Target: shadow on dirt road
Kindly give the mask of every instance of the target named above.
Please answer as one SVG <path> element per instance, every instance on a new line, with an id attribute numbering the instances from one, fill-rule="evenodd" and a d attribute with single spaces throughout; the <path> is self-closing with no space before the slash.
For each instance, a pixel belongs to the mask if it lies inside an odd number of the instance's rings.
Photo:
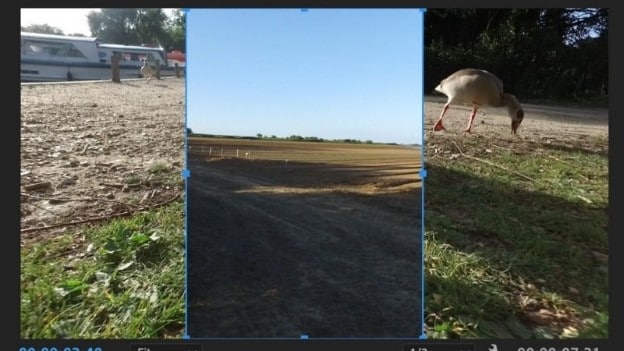
<path id="1" fill-rule="evenodd" d="M 190 158 L 187 208 L 188 282 L 188 334 L 193 337 L 277 337 L 298 338 L 302 335 L 313 337 L 418 337 L 421 333 L 421 203 L 420 186 L 394 191 L 360 191 L 370 185 L 371 172 L 348 171 L 348 166 L 305 163 L 286 168 L 276 162 L 262 161 L 219 160 L 212 162 L 199 158 Z M 338 172 L 328 178 L 328 172 Z"/>

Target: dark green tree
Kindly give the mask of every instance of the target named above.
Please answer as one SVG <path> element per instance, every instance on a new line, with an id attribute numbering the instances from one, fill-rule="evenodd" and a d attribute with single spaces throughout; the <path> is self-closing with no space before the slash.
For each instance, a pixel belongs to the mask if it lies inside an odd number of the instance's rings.
<path id="1" fill-rule="evenodd" d="M 457 69 L 469 67 L 486 69 L 496 74 L 503 80 L 506 90 L 524 98 L 547 98 L 583 100 L 606 96 L 608 88 L 608 44 L 608 9 L 551 8 L 545 9 L 519 9 L 429 9 L 425 14 L 425 93 L 431 93 L 440 80 Z"/>
<path id="2" fill-rule="evenodd" d="M 166 42 L 164 47 L 169 51 L 175 50 L 179 50 L 185 53 L 186 47 L 186 14 L 180 9 L 175 9 L 173 12 L 171 17 L 167 23 L 166 27 L 169 34 L 168 37 L 169 42 Z"/>
<path id="3" fill-rule="evenodd" d="M 87 16 L 88 22 L 92 35 L 105 42 L 129 45 L 140 45 L 140 40 L 136 28 L 138 13 L 138 9 L 124 8 L 113 8 L 109 9 L 103 9 L 99 12 L 95 11 L 90 12 Z"/>
<path id="4" fill-rule="evenodd" d="M 141 44 L 153 44 L 163 46 L 164 42 L 169 42 L 168 34 L 165 27 L 168 20 L 167 15 L 159 8 L 142 8 L 137 10 L 135 28 L 138 38 Z"/>
<path id="5" fill-rule="evenodd" d="M 179 9 L 174 9 L 171 19 L 161 8 L 112 8 L 99 11 L 92 11 L 86 16 L 92 35 L 105 42 L 130 45 L 159 45 L 168 51 L 175 49 L 185 51 L 185 14 Z"/>

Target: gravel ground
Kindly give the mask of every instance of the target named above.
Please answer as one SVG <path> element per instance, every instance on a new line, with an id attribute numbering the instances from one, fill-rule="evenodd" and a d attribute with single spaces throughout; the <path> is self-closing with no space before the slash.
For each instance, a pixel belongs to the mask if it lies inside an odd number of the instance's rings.
<path id="1" fill-rule="evenodd" d="M 180 174 L 184 164 L 184 118 L 185 86 L 184 79 L 167 78 L 158 81 L 126 80 L 120 83 L 104 82 L 81 82 L 46 84 L 21 84 L 21 146 L 20 150 L 22 244 L 35 240 L 41 240 L 51 233 L 65 232 L 72 223 L 110 218 L 117 215 L 131 213 L 182 196 L 183 184 Z"/>

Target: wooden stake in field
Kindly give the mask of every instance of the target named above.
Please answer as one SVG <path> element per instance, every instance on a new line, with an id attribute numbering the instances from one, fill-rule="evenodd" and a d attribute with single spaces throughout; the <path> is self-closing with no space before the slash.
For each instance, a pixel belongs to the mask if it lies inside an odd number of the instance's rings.
<path id="1" fill-rule="evenodd" d="M 212 147 L 210 147 L 209 151 L 209 155 L 211 155 L 212 149 Z"/>
<path id="2" fill-rule="evenodd" d="M 221 156 L 223 156 L 223 148 L 221 148 Z"/>
<path id="3" fill-rule="evenodd" d="M 239 149 L 237 149 L 236 152 L 236 156 L 238 159 L 239 155 Z"/>
<path id="4" fill-rule="evenodd" d="M 155 76 L 156 74 L 156 79 L 159 80 L 161 79 L 161 75 L 160 60 L 156 59 L 158 60 L 155 60 L 156 71 Z"/>
<path id="5" fill-rule="evenodd" d="M 111 60 L 112 78 L 112 82 L 119 83 L 120 83 L 120 67 L 119 63 L 122 57 L 118 54 L 116 54 L 111 56 Z"/>

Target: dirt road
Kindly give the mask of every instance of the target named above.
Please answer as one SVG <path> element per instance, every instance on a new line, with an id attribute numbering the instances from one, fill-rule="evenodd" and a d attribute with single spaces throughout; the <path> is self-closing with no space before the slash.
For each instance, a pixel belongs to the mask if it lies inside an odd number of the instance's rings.
<path id="1" fill-rule="evenodd" d="M 291 162 L 287 168 L 282 161 L 250 160 L 193 156 L 189 160 L 190 176 L 188 186 L 188 328 L 190 336 L 199 337 L 320 337 L 416 337 L 420 334 L 421 317 L 420 240 L 421 231 L 420 190 L 416 170 L 412 171 L 411 185 L 390 180 L 392 185 L 383 187 L 383 178 L 375 170 L 363 171 L 354 166 Z"/>

